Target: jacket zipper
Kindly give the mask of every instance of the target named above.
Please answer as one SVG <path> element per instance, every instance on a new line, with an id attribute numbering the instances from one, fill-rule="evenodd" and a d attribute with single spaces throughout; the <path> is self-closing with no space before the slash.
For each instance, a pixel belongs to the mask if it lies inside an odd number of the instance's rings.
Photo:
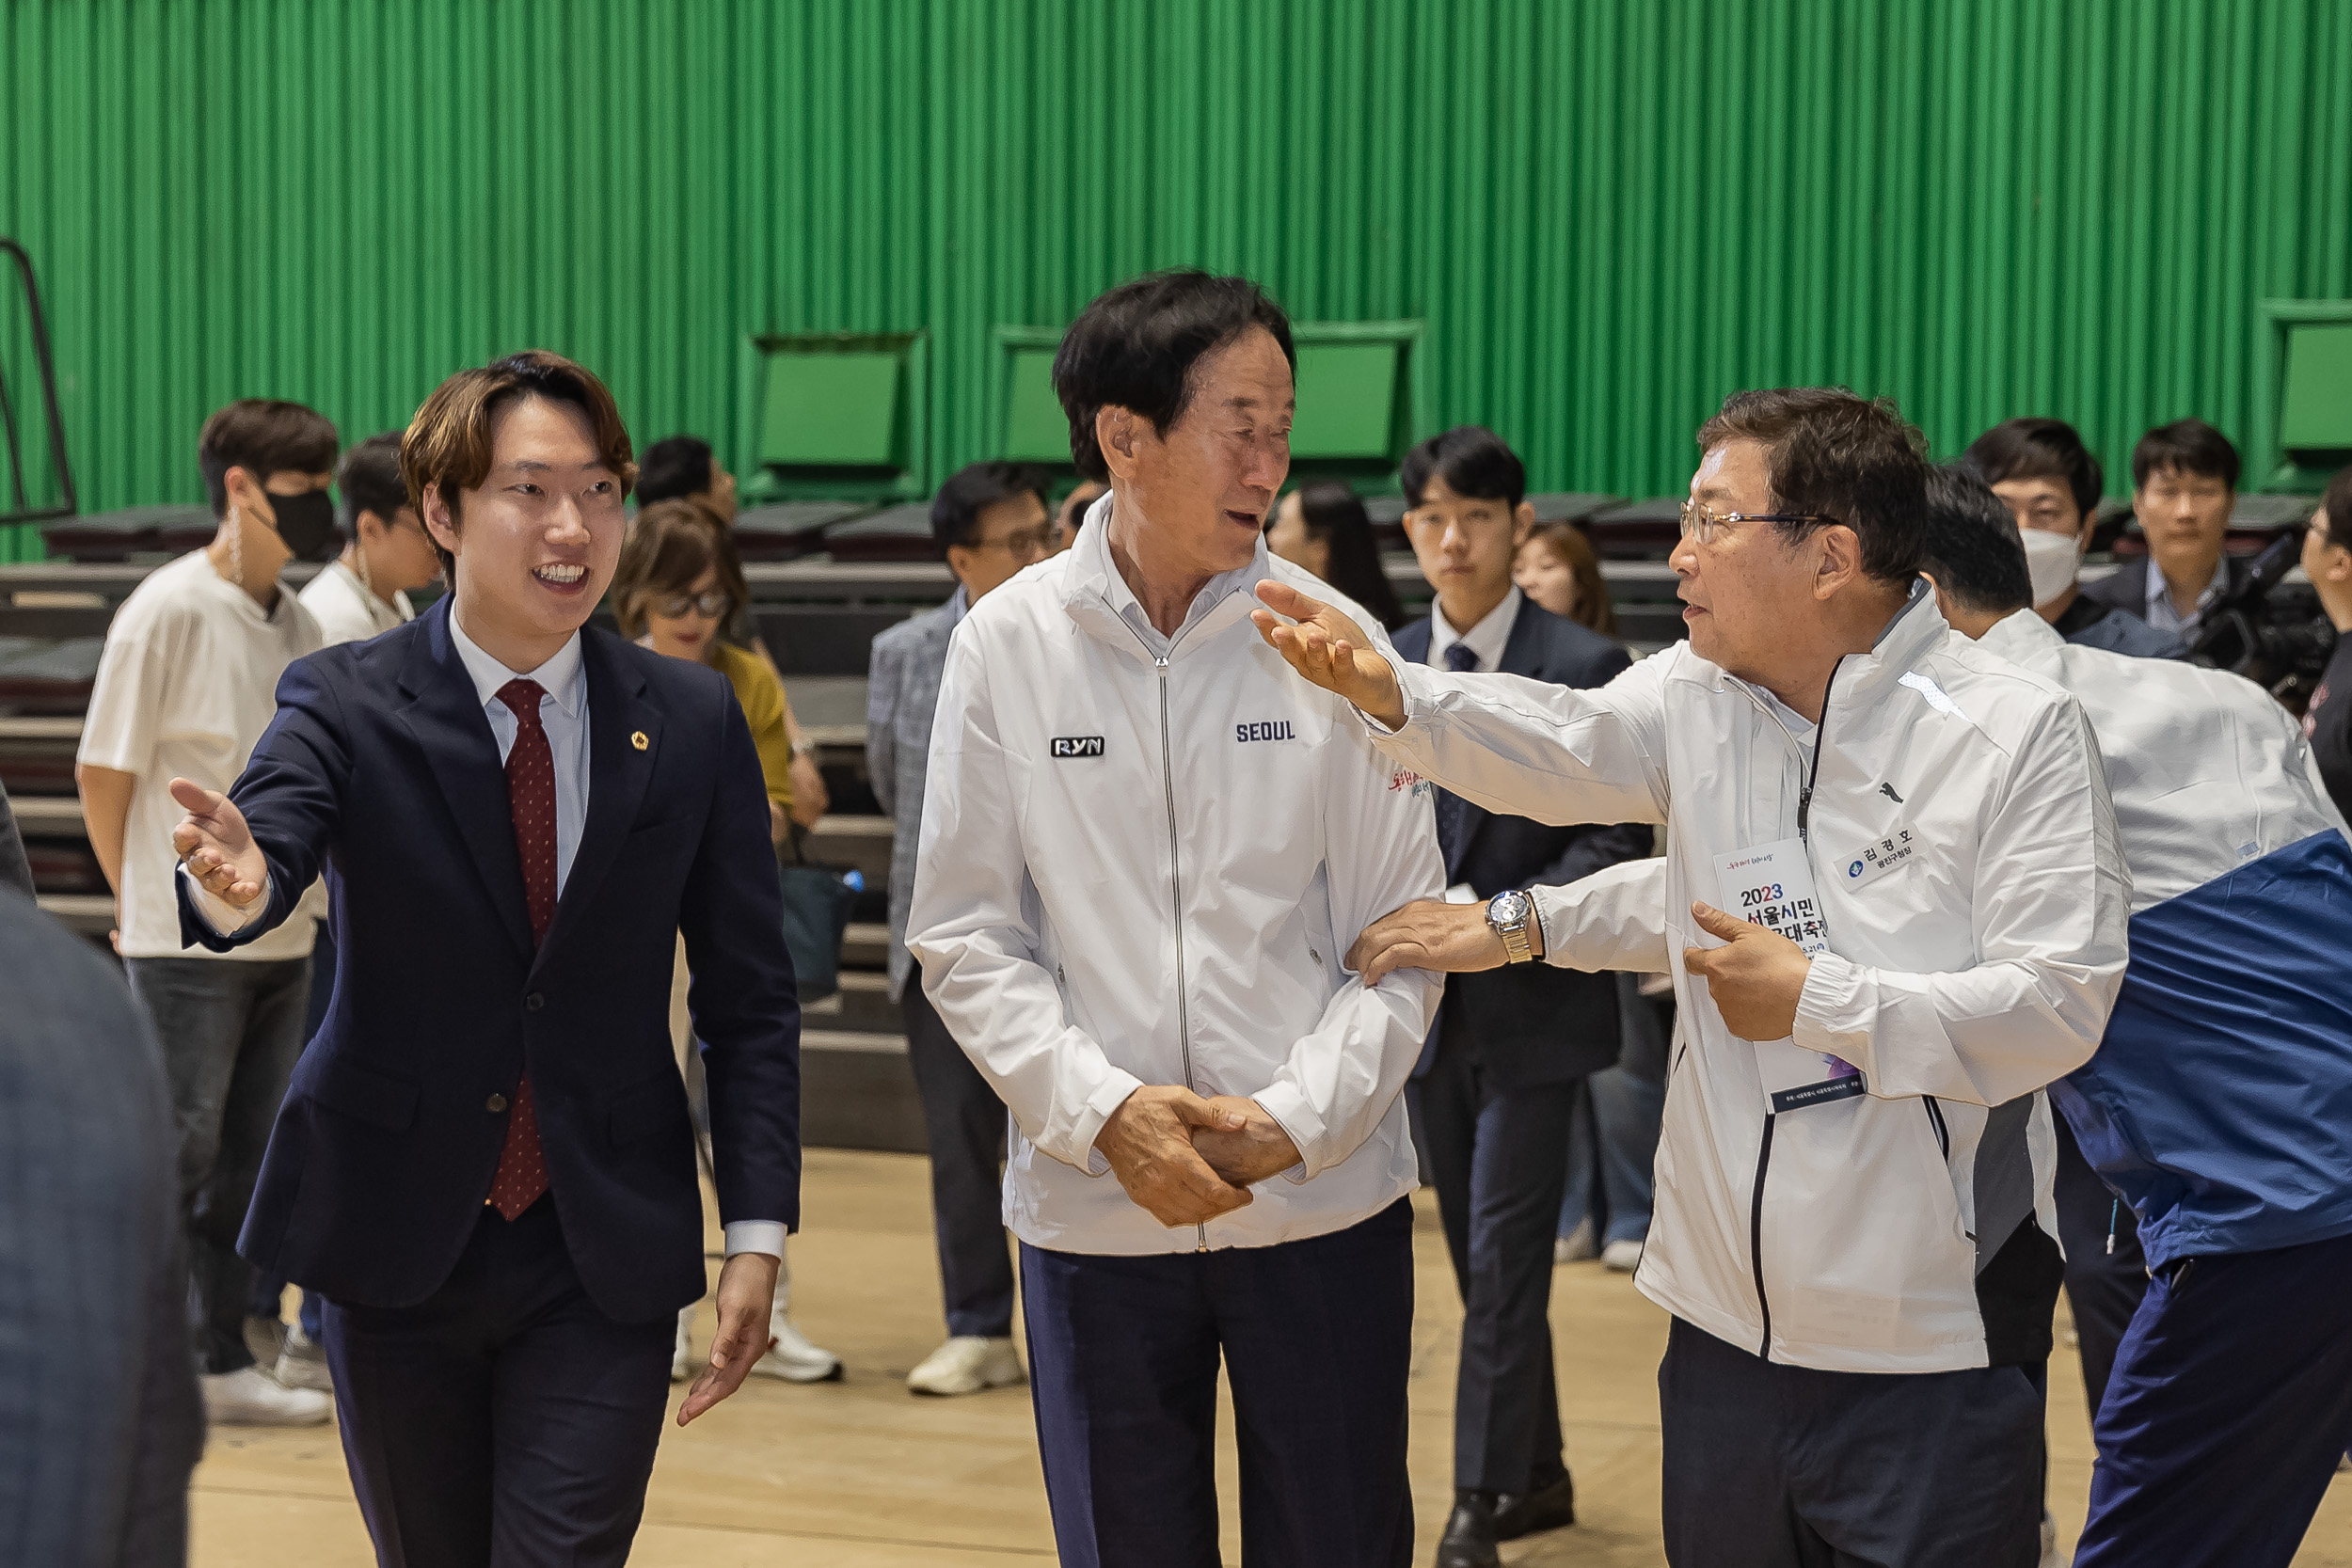
<path id="1" fill-rule="evenodd" d="M 1765 1288 L 1763 1257 L 1761 1244 L 1765 1189 L 1776 1117 L 1768 1111 L 1765 1116 L 1753 1182 L 1750 1240 L 1753 1276 L 1758 1301 L 1762 1328 L 1758 1355 L 1769 1362 L 1772 1339 L 1771 1304 Z M 1825 683 L 1822 705 L 1810 761 L 1801 784 L 1797 817 L 1798 835 L 1810 869 L 1809 844 L 1809 809 L 1819 771 L 1836 673 L 1845 657 L 1840 655 Z M 1746 685 L 1740 682 L 1755 705 L 1786 736 L 1786 729 Z"/>
<path id="2" fill-rule="evenodd" d="M 1921 1097 L 1926 1113 L 1938 1142 L 1942 1156 L 1948 1166 L 1949 1160 L 1949 1136 L 1947 1124 L 1935 1097 L 1930 1095 Z"/>
<path id="3" fill-rule="evenodd" d="M 1180 833 L 1173 798 L 1172 742 L 1169 710 L 1168 660 L 1166 655 L 1153 656 L 1158 678 L 1164 781 L 1171 869 L 1171 908 L 1176 947 L 1176 979 L 1179 1006 L 1180 1048 L 1185 1085 L 1197 1094 L 1189 1046 L 1188 999 L 1185 976 L 1184 944 L 1181 897 Z M 1204 1222 L 1197 1226 L 1197 1252 L 1208 1251 Z"/>

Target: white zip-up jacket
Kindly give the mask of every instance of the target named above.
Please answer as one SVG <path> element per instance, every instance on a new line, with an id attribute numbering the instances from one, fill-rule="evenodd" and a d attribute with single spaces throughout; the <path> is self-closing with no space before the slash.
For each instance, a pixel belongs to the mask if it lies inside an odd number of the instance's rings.
<path id="1" fill-rule="evenodd" d="M 1921 592 L 1868 652 L 1838 662 L 1819 729 L 1678 643 L 1595 691 L 1401 667 L 1408 721 L 1380 747 L 1468 800 L 1548 821 L 1649 820 L 1668 826 L 1664 863 L 1629 862 L 1562 889 L 1534 889 L 1539 916 L 1564 934 L 1557 958 L 1585 967 L 1654 968 L 1664 954 L 1681 1011 L 1657 1164 L 1656 1213 L 1635 1282 L 1652 1300 L 1708 1333 L 1774 1360 L 1837 1371 L 1921 1372 L 2014 1363 L 2045 1347 L 2059 1263 L 2050 1196 L 2055 1145 L 2042 1086 L 2081 1064 L 2096 1048 L 2122 977 L 2130 892 L 2100 758 L 2079 705 L 2055 682 L 2012 666 L 1955 634 Z M 1789 1039 L 1738 1039 L 1680 960 L 1685 946 L 1717 946 L 1687 915 L 1693 898 L 1742 914 L 1740 862 L 1779 840 L 1783 905 L 1795 905 L 1806 872 L 1821 935 Z"/>
<path id="2" fill-rule="evenodd" d="M 1441 977 L 1403 970 L 1368 988 L 1341 962 L 1359 931 L 1385 913 L 1444 886 L 1429 789 L 1379 756 L 1348 705 L 1298 680 L 1250 625 L 1254 584 L 1268 576 L 1327 599 L 1328 586 L 1266 553 L 1205 587 L 1172 641 L 1154 632 L 1108 557 L 1108 497 L 1095 504 L 1073 550 L 1030 567 L 976 605 L 953 636 L 934 723 L 908 940 L 930 1002 L 1011 1113 L 1005 1222 L 1025 1243 L 1066 1252 L 1134 1255 L 1279 1243 L 1354 1226 L 1413 1190 L 1418 1173 L 1402 1092 L 1437 1007 Z M 1200 1227 L 1166 1227 L 1129 1198 L 1092 1145 L 1106 1117 L 1144 1084 L 1255 1098 L 1298 1146 L 1302 1164 L 1254 1188 L 1250 1205 Z"/>

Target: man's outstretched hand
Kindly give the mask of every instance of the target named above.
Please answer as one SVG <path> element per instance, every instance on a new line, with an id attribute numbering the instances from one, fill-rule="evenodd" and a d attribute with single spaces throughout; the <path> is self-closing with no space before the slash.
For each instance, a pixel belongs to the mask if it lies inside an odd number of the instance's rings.
<path id="1" fill-rule="evenodd" d="M 1198 1224 L 1250 1203 L 1250 1192 L 1221 1178 L 1193 1147 L 1196 1131 L 1240 1132 L 1245 1118 L 1180 1085 L 1147 1085 L 1138 1088 L 1104 1120 L 1094 1143 L 1133 1201 L 1168 1227 Z"/>
<path id="2" fill-rule="evenodd" d="M 1232 1130 L 1202 1129 L 1192 1132 L 1192 1145 L 1216 1174 L 1234 1187 L 1247 1187 L 1293 1168 L 1301 1163 L 1300 1153 L 1288 1132 L 1253 1099 L 1218 1095 L 1206 1103 L 1237 1118 L 1243 1125 Z"/>
<path id="3" fill-rule="evenodd" d="M 781 1259 L 764 1253 L 741 1252 L 725 1259 L 716 1294 L 718 1330 L 705 1369 L 696 1378 L 676 1413 L 677 1425 L 683 1427 L 738 1390 L 753 1366 L 772 1347 L 771 1310 Z"/>
<path id="4" fill-rule="evenodd" d="M 242 910 L 261 896 L 267 881 L 267 865 L 239 809 L 224 794 L 207 789 L 188 780 L 175 777 L 167 784 L 174 800 L 190 813 L 171 833 L 175 853 L 206 890 Z"/>
<path id="5" fill-rule="evenodd" d="M 1391 731 L 1401 727 L 1406 716 L 1396 674 L 1387 659 L 1374 650 L 1374 641 L 1345 614 L 1279 581 L 1268 579 L 1258 583 L 1255 594 L 1264 607 L 1251 613 L 1263 640 L 1308 681 L 1343 698 Z"/>
<path id="6" fill-rule="evenodd" d="M 1692 915 L 1702 929 L 1724 942 L 1724 947 L 1686 947 L 1683 956 L 1686 972 L 1704 984 L 1732 1035 L 1751 1041 L 1775 1041 L 1791 1036 L 1802 991 L 1809 973 L 1810 959 L 1796 942 L 1701 902 L 1692 902 Z"/>

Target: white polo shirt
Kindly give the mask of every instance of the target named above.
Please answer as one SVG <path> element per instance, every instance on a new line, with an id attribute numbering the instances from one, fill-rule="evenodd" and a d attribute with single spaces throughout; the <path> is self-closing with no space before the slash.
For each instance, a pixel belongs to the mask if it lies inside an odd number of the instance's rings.
<path id="1" fill-rule="evenodd" d="M 135 774 L 124 837 L 119 893 L 120 953 L 127 958 L 215 958 L 250 962 L 299 958 L 310 953 L 316 930 L 310 920 L 292 921 L 228 955 L 182 945 L 173 881 L 177 864 L 170 835 L 185 815 L 167 787 L 175 775 L 226 792 L 241 773 L 276 711 L 275 688 L 287 666 L 324 645 L 318 623 L 285 586 L 267 613 L 249 594 L 222 578 L 204 551 L 198 549 L 157 568 L 126 599 L 109 627 L 76 761 Z"/>

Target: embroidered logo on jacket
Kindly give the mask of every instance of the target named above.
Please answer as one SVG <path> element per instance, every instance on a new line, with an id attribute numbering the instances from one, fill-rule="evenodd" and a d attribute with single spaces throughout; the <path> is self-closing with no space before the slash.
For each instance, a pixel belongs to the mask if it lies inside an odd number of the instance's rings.
<path id="1" fill-rule="evenodd" d="M 1294 726 L 1291 721 L 1266 721 L 1235 724 L 1236 742 L 1241 743 L 1274 740 L 1284 740 L 1295 738 Z"/>
<path id="2" fill-rule="evenodd" d="M 1052 737 L 1050 744 L 1050 755 L 1057 759 L 1098 757 L 1104 755 L 1104 737 L 1100 736 Z"/>

